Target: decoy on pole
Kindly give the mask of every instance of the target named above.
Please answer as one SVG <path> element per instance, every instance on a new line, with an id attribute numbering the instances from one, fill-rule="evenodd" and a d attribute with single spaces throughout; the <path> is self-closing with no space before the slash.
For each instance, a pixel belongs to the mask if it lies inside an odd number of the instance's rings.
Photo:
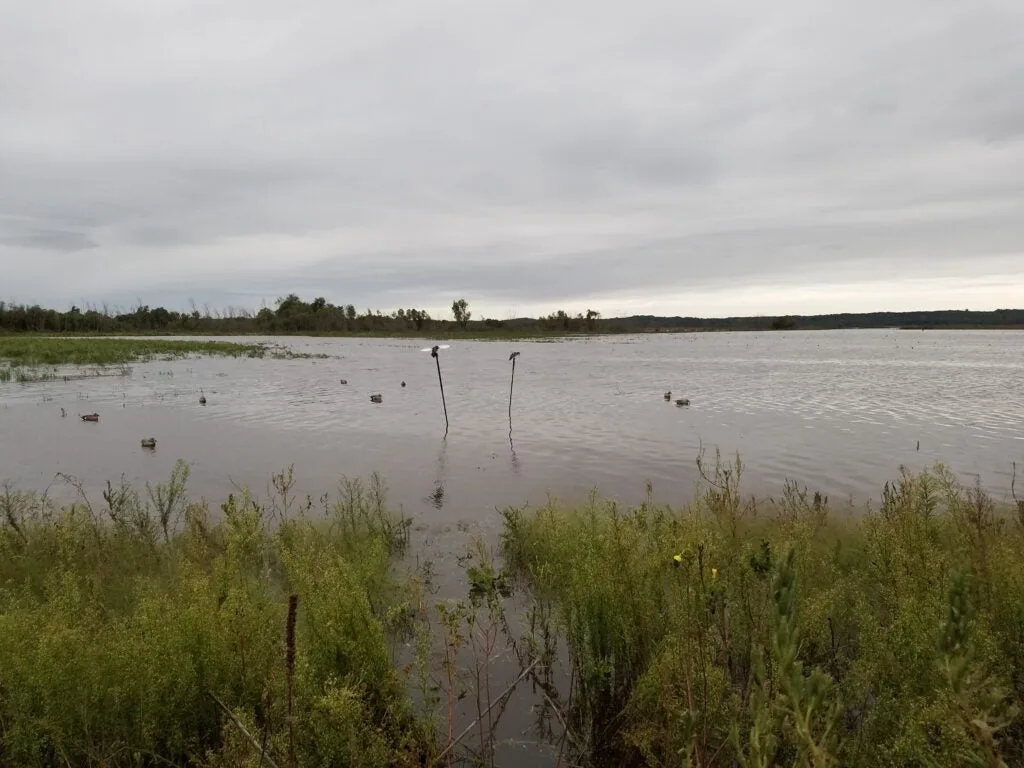
<path id="1" fill-rule="evenodd" d="M 446 425 L 445 436 L 446 438 L 449 427 L 449 423 L 444 392 L 438 352 L 442 349 L 448 349 L 451 345 L 434 345 L 433 347 L 420 350 L 424 352 L 430 352 L 432 357 L 436 362 L 443 407 Z"/>
<path id="2" fill-rule="evenodd" d="M 510 353 L 509 360 L 512 364 L 509 403 L 509 410 L 508 408 L 510 431 L 511 433 L 512 402 L 514 383 L 515 368 L 516 360 L 520 354 L 520 352 L 517 351 Z"/>

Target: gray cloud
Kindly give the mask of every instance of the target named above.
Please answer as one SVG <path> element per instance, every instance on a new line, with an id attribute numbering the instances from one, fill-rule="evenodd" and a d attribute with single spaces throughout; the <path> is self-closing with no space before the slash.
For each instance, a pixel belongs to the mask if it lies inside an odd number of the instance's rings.
<path id="1" fill-rule="evenodd" d="M 1024 7 L 1001 0 L 864 2 L 698 3 L 658 0 L 637 3 L 437 0 L 368 4 L 302 0 L 287 7 L 269 0 L 176 3 L 162 8 L 99 0 L 85 8 L 49 0 L 6 7 L 0 31 L 0 259 L 5 297 L 59 304 L 74 301 L 251 304 L 292 290 L 365 306 L 445 306 L 460 292 L 491 313 L 597 302 L 607 313 L 639 307 L 669 313 L 744 311 L 750 289 L 765 285 L 766 311 L 786 311 L 815 285 L 823 308 L 834 308 L 830 290 L 852 309 L 876 308 L 877 292 L 857 297 L 834 286 L 907 282 L 905 307 L 953 298 L 965 277 L 1024 286 Z M 970 300 L 1001 304 L 1003 295 L 978 289 Z"/>
<path id="2" fill-rule="evenodd" d="M 82 232 L 64 230 L 23 228 L 8 224 L 5 228 L 5 232 L 0 238 L 0 246 L 8 246 L 14 248 L 34 249 L 72 253 L 78 251 L 99 247 Z"/>

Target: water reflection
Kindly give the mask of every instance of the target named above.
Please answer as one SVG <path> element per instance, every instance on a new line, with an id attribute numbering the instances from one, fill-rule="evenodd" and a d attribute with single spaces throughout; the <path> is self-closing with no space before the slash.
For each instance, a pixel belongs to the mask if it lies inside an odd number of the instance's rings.
<path id="1" fill-rule="evenodd" d="M 433 488 L 426 498 L 426 501 L 437 510 L 443 509 L 445 497 L 445 471 L 447 455 L 447 440 L 446 438 L 441 441 L 441 446 L 438 452 L 436 462 L 436 470 L 433 484 Z"/>
<path id="2" fill-rule="evenodd" d="M 510 424 L 509 437 L 509 441 L 511 457 L 511 464 L 514 475 L 519 475 L 521 471 L 519 460 L 516 453 L 513 441 L 511 425 Z"/>

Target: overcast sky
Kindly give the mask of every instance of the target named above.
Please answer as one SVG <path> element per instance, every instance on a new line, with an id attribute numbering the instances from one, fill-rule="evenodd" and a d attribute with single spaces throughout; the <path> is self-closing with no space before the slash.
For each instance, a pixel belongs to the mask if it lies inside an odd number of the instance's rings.
<path id="1" fill-rule="evenodd" d="M 412 305 L 439 313 L 463 295 L 478 315 L 498 317 L 594 307 L 607 315 L 639 313 L 701 315 L 1024 306 L 1024 3 L 1019 0 L 793 0 L 757 1 L 611 0 L 290 0 L 0 0 L 0 298 L 66 307 L 73 302 L 166 305 L 254 306 L 288 292 L 383 310 Z"/>

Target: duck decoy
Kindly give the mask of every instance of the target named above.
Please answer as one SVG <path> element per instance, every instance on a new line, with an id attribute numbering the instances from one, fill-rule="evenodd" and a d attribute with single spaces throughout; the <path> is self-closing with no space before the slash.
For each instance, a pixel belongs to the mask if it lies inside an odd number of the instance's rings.
<path id="1" fill-rule="evenodd" d="M 682 407 L 690 405 L 690 400 L 685 398 L 681 398 L 676 400 L 676 405 Z"/>
<path id="2" fill-rule="evenodd" d="M 205 396 L 206 395 L 201 395 L 199 399 L 199 404 L 204 406 L 207 404 L 207 400 Z"/>
<path id="3" fill-rule="evenodd" d="M 672 397 L 672 391 L 668 391 L 664 393 L 664 397 L 665 401 L 670 401 Z"/>
<path id="4" fill-rule="evenodd" d="M 403 380 L 401 383 L 401 387 L 404 388 L 406 387 L 406 382 Z"/>
<path id="5" fill-rule="evenodd" d="M 150 449 L 154 449 L 156 446 L 156 439 L 152 437 L 148 438 L 141 439 L 141 447 Z"/>
<path id="6" fill-rule="evenodd" d="M 370 399 L 372 403 L 382 403 L 382 394 L 371 394 Z"/>
<path id="7" fill-rule="evenodd" d="M 81 420 L 88 422 L 98 422 L 100 414 L 96 413 L 81 415 Z"/>

